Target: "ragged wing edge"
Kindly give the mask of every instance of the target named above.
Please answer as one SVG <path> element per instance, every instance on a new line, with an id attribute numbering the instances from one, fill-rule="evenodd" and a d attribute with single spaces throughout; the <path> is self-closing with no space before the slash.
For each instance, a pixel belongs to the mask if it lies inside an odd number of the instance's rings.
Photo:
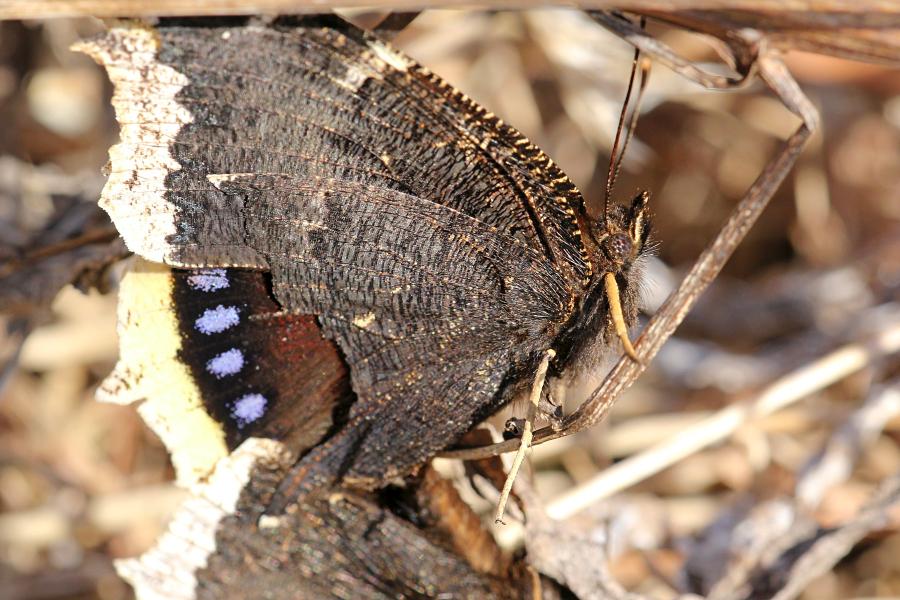
<path id="1" fill-rule="evenodd" d="M 240 496 L 257 473 L 266 471 L 283 473 L 291 465 L 293 458 L 282 444 L 271 439 L 249 438 L 229 456 L 220 460 L 209 480 L 195 488 L 190 497 L 181 504 L 171 521 L 167 530 L 152 548 L 139 557 L 115 561 L 115 566 L 118 573 L 134 587 L 137 598 L 141 600 L 191 600 L 197 597 L 198 579 L 197 573 L 207 567 L 209 558 L 217 551 L 216 537 L 223 520 L 235 514 Z"/>
<path id="2" fill-rule="evenodd" d="M 135 24 L 125 27 L 115 27 L 97 37 L 74 44 L 71 49 L 87 54 L 105 68 L 115 88 L 112 101 L 120 128 L 120 142 L 110 149 L 110 175 L 101 195 L 100 206 L 109 213 L 130 250 L 151 261 L 164 262 L 166 257 L 166 238 L 176 233 L 175 207 L 165 199 L 166 179 L 172 172 L 180 170 L 182 166 L 171 156 L 170 147 L 183 127 L 193 121 L 191 113 L 176 101 L 176 95 L 190 82 L 185 75 L 158 61 L 157 57 L 161 44 L 159 33 L 149 25 Z"/>

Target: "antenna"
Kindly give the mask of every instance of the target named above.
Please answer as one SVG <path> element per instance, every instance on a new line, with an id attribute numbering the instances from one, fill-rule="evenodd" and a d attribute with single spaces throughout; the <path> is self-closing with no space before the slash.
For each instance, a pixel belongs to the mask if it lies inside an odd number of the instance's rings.
<path id="1" fill-rule="evenodd" d="M 649 79 L 650 67 L 651 63 L 647 60 L 641 60 L 639 48 L 635 47 L 632 68 L 624 102 L 620 114 L 613 146 L 611 151 L 603 210 L 604 220 L 608 212 L 609 202 L 621 167 L 624 156 L 637 124 L 642 100 Z M 626 116 L 639 64 L 641 73 L 638 94 L 631 115 L 623 144 L 620 153 L 618 150 L 625 124 Z M 643 30 L 647 20 L 642 16 L 639 24 Z"/>

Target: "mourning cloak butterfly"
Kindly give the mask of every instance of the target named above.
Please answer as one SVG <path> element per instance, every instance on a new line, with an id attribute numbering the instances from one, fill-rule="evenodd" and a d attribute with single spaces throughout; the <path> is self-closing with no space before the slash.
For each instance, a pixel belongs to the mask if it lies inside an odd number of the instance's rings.
<path id="1" fill-rule="evenodd" d="M 160 277 L 160 292 L 123 292 L 125 329 L 145 330 L 131 343 L 123 337 L 122 363 L 109 388 L 115 394 L 128 387 L 142 396 L 182 396 L 195 413 L 182 418 L 155 407 L 158 428 L 180 441 L 215 430 L 221 452 L 249 436 L 291 437 L 302 458 L 282 492 L 293 493 L 337 481 L 374 487 L 411 471 L 525 389 L 547 348 L 557 352 L 550 374 L 572 373 L 596 353 L 618 346 L 608 298 L 620 298 L 625 323 L 635 321 L 636 280 L 649 229 L 646 195 L 591 218 L 577 189 L 546 155 L 513 129 L 385 42 L 338 20 L 279 19 L 260 27 L 119 27 L 80 47 L 105 66 L 115 86 L 114 104 L 121 127 L 121 142 L 111 150 L 110 177 L 101 199 L 131 250 L 148 260 L 192 270 L 170 272 L 147 266 L 130 277 Z M 303 378 L 340 378 L 340 358 L 348 364 L 356 399 L 344 415 L 339 391 L 321 402 L 307 394 L 322 387 Z M 313 356 L 320 368 L 298 367 Z"/>

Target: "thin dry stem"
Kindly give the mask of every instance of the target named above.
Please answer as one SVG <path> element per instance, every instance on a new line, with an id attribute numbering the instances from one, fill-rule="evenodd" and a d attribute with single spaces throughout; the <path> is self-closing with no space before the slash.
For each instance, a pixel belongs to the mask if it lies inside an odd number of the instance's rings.
<path id="1" fill-rule="evenodd" d="M 821 452 L 806 466 L 802 469 L 796 487 L 796 497 L 804 509 L 810 511 L 817 507 L 828 490 L 849 477 L 860 455 L 880 434 L 888 421 L 900 414 L 900 378 L 896 378 L 891 381 L 875 387 L 866 400 L 833 434 Z"/>
<path id="2" fill-rule="evenodd" d="M 612 13 L 603 11 L 593 11 L 589 13 L 592 19 L 631 44 L 639 51 L 647 54 L 657 61 L 683 76 L 709 89 L 720 89 L 724 90 L 742 87 L 752 80 L 752 60 L 747 66 L 734 76 L 720 75 L 700 68 L 693 63 L 681 57 L 668 46 L 648 34 L 644 29 L 625 19 Z M 740 62 L 736 57 L 730 61 L 733 65 Z"/>
<path id="3" fill-rule="evenodd" d="M 296 13 L 305 12 L 325 12 L 334 8 L 351 8 L 358 7 L 374 10 L 419 10 L 427 8 L 471 8 L 474 4 L 469 0 L 443 0 L 439 2 L 422 0 L 392 0 L 388 3 L 374 0 L 353 0 L 302 2 L 295 0 L 195 0 L 189 3 L 182 0 L 6 0 L 0 4 L 0 19 L 39 19 L 80 16 L 126 17 L 170 15 L 177 16 Z M 853 23 L 880 9 L 880 13 L 889 16 L 884 2 L 877 3 L 847 0 L 809 0 L 786 3 L 782 0 L 708 0 L 702 4 L 708 9 L 755 11 L 777 15 L 787 13 L 823 13 L 827 16 L 834 13 Z M 698 0 L 581 0 L 577 2 L 529 2 L 521 0 L 492 0 L 477 4 L 484 8 L 498 8 L 519 9 L 558 5 L 602 9 L 675 11 L 697 9 Z"/>
<path id="4" fill-rule="evenodd" d="M 861 540 L 872 531 L 882 527 L 887 523 L 889 510 L 900 505 L 900 475 L 896 475 L 883 482 L 871 499 L 852 521 L 836 529 L 826 532 L 813 543 L 791 566 L 785 583 L 773 597 L 773 600 L 790 600 L 800 595 L 814 579 L 831 570 Z M 762 573 L 761 579 L 770 575 Z"/>
<path id="5" fill-rule="evenodd" d="M 730 527 L 713 535 L 717 537 L 728 536 L 731 559 L 726 571 L 715 580 L 707 595 L 708 600 L 733 600 L 769 594 L 771 589 L 784 589 L 792 579 L 797 580 L 790 593 L 795 595 L 809 583 L 808 573 L 825 573 L 804 567 L 798 571 L 797 566 L 810 561 L 806 554 L 820 555 L 823 550 L 833 559 L 824 563 L 830 567 L 838 559 L 846 554 L 858 539 L 852 536 L 871 530 L 866 521 L 876 516 L 863 510 L 845 525 L 846 531 L 836 534 L 834 530 L 825 533 L 810 516 L 826 492 L 847 479 L 864 448 L 870 446 L 888 419 L 900 409 L 900 393 L 897 379 L 874 389 L 866 401 L 831 437 L 820 454 L 814 458 L 799 479 L 792 498 L 774 498 L 756 506 L 746 517 L 732 523 Z M 694 567 L 706 571 L 701 558 L 694 556 Z M 819 557 L 812 562 L 819 568 Z M 815 549 L 822 542 L 822 550 Z"/>
<path id="6" fill-rule="evenodd" d="M 880 357 L 900 352 L 900 323 L 895 323 L 865 341 L 847 345 L 815 361 L 780 378 L 751 399 L 730 406 L 694 425 L 686 428 L 671 438 L 608 468 L 592 479 L 560 496 L 546 508 L 548 513 L 554 519 L 565 519 L 600 500 L 623 490 L 661 471 L 686 457 L 727 438 L 749 421 L 762 418 L 795 402 L 867 366 Z"/>
<path id="7" fill-rule="evenodd" d="M 550 349 L 545 352 L 537 369 L 530 395 L 528 409 L 525 421 L 523 433 L 519 441 L 519 448 L 508 474 L 498 502 L 494 519 L 495 523 L 502 524 L 506 505 L 514 483 L 519 470 L 528 450 L 530 449 L 533 436 L 534 421 L 537 411 L 549 363 L 556 354 L 554 350 Z"/>

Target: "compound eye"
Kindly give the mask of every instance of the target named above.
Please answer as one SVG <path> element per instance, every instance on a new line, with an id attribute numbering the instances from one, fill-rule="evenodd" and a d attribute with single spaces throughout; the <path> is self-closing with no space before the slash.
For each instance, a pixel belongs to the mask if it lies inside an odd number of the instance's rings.
<path id="1" fill-rule="evenodd" d="M 606 238 L 603 242 L 603 248 L 605 253 L 609 259 L 617 263 L 622 263 L 630 256 L 632 249 L 632 241 L 625 233 L 617 233 Z"/>

